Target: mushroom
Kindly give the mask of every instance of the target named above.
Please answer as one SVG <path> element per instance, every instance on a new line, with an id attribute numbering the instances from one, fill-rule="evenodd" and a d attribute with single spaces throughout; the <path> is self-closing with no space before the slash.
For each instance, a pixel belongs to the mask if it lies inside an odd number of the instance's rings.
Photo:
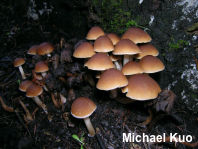
<path id="1" fill-rule="evenodd" d="M 49 68 L 46 62 L 42 61 L 41 61 L 37 63 L 36 62 L 35 69 L 36 74 L 37 73 L 42 73 L 40 74 L 44 77 L 43 78 L 48 74 L 46 73 L 49 69 Z"/>
<path id="2" fill-rule="evenodd" d="M 80 119 L 84 119 L 85 124 L 89 132 L 88 136 L 90 137 L 94 137 L 95 135 L 95 131 L 90 120 L 89 116 L 95 111 L 97 107 L 94 103 L 93 101 L 88 98 L 84 97 L 80 97 L 78 98 L 72 103 L 71 110 L 71 114 L 76 118 Z"/>
<path id="3" fill-rule="evenodd" d="M 109 37 L 105 35 L 99 37 L 95 40 L 94 45 L 94 51 L 97 52 L 107 53 L 113 51 L 114 50 L 114 46 L 113 43 Z"/>
<path id="4" fill-rule="evenodd" d="M 91 57 L 84 65 L 85 66 L 89 67 L 87 68 L 93 70 L 97 70 L 102 71 L 107 69 L 112 68 L 114 67 L 113 63 L 108 55 L 104 53 L 97 53 Z"/>
<path id="5" fill-rule="evenodd" d="M 86 38 L 88 40 L 95 40 L 100 36 L 105 35 L 105 34 L 103 30 L 104 29 L 99 28 L 101 27 L 96 26 L 94 27 L 92 27 L 89 31 Z"/>
<path id="6" fill-rule="evenodd" d="M 153 73 L 158 72 L 164 70 L 165 67 L 161 60 L 156 57 L 151 55 L 146 55 L 148 56 L 144 56 L 139 62 L 139 64 L 143 69 L 145 74 L 146 73 Z"/>
<path id="7" fill-rule="evenodd" d="M 151 37 L 143 30 L 139 28 L 135 27 L 131 27 L 133 28 L 129 28 L 123 35 L 121 39 L 129 39 L 135 43 L 135 44 L 140 43 L 146 43 L 151 41 Z"/>
<path id="8" fill-rule="evenodd" d="M 92 47 L 91 43 L 87 42 L 83 42 L 82 44 L 78 46 L 76 50 L 74 51 L 73 56 L 76 58 L 84 58 L 84 63 L 86 63 L 88 59 L 94 55 L 95 53 L 93 50 L 93 45 Z M 90 75 L 92 74 L 87 74 L 88 81 L 91 86 L 95 86 L 95 83 L 92 76 Z"/>
<path id="9" fill-rule="evenodd" d="M 50 44 L 52 43 L 46 42 L 44 42 L 38 46 L 37 53 L 39 55 L 45 55 L 45 54 L 49 57 L 51 57 L 51 54 L 50 53 L 55 49 L 54 45 Z"/>
<path id="10" fill-rule="evenodd" d="M 128 85 L 126 87 L 122 88 L 122 92 L 125 93 L 127 93 L 126 96 L 134 100 L 139 100 L 143 101 L 146 100 L 150 100 L 156 98 L 161 91 L 161 89 L 160 87 L 154 79 L 149 76 L 145 74 L 138 74 L 131 76 L 128 81 Z"/>
<path id="11" fill-rule="evenodd" d="M 151 44 L 149 43 L 145 43 L 147 44 L 143 44 L 139 46 L 138 46 L 141 52 L 142 53 L 139 53 L 134 56 L 136 59 L 140 59 L 147 55 L 151 55 L 155 56 L 155 57 L 159 55 L 159 53 L 157 49 Z"/>
<path id="12" fill-rule="evenodd" d="M 103 73 L 98 81 L 97 85 L 96 86 L 98 89 L 103 90 L 110 91 L 109 93 L 109 97 L 112 98 L 116 98 L 117 96 L 117 92 L 116 88 L 120 88 L 126 86 L 128 84 L 128 80 L 127 79 L 122 72 L 114 68 L 111 68 L 107 70 Z"/>
<path id="13" fill-rule="evenodd" d="M 94 55 L 95 54 L 96 54 L 93 49 L 93 47 L 91 43 L 87 42 L 83 42 L 82 44 L 77 47 L 73 54 L 74 57 L 77 58 L 84 58 L 84 63 L 86 63 L 88 59 Z"/>
<path id="14" fill-rule="evenodd" d="M 32 55 L 36 55 L 38 47 L 38 45 L 35 45 L 31 47 L 30 48 L 27 53 L 27 54 Z"/>
<path id="15" fill-rule="evenodd" d="M 117 35 L 113 33 L 110 33 L 106 35 L 111 39 L 111 41 L 113 42 L 113 46 L 114 45 L 118 44 L 116 43 L 119 42 L 121 38 L 117 36 Z"/>
<path id="16" fill-rule="evenodd" d="M 24 80 L 26 81 L 21 82 L 19 86 L 19 90 L 23 92 L 27 92 L 26 91 L 29 86 L 29 85 L 33 84 L 33 82 L 29 80 Z"/>
<path id="17" fill-rule="evenodd" d="M 138 53 L 141 53 L 139 47 L 132 41 L 128 39 L 123 39 L 119 41 L 115 46 L 115 48 L 113 52 L 113 55 L 124 55 L 123 61 L 123 65 L 124 65 L 129 61 L 133 60 L 133 56 L 131 55 L 134 55 Z"/>
<path id="18" fill-rule="evenodd" d="M 23 70 L 22 66 L 25 62 L 26 61 L 22 58 L 16 58 L 14 61 L 14 67 L 18 67 L 21 74 L 23 80 L 27 78 L 26 77 Z"/>
<path id="19" fill-rule="evenodd" d="M 43 109 L 45 113 L 49 113 L 48 112 L 46 105 L 40 100 L 38 96 L 43 92 L 43 91 L 42 87 L 39 86 L 35 84 L 31 84 L 27 89 L 26 92 L 26 96 L 30 98 L 33 98 L 33 100 L 37 105 Z"/>
<path id="20" fill-rule="evenodd" d="M 128 62 L 123 66 L 122 70 L 121 70 L 123 74 L 127 76 L 128 79 L 131 75 L 139 74 L 142 74 L 144 72 L 143 68 L 136 62 L 134 61 L 130 61 Z"/>
<path id="21" fill-rule="evenodd" d="M 22 99 L 18 98 L 19 103 L 20 103 L 24 110 L 26 114 L 26 117 L 24 114 L 24 118 L 27 123 L 32 122 L 30 121 L 34 121 L 33 120 L 32 116 L 29 111 L 25 105 L 21 100 Z M 27 88 L 32 84 L 33 84 L 33 82 L 29 80 L 24 80 L 26 81 L 21 82 L 19 86 L 19 90 L 23 92 L 26 92 Z"/>

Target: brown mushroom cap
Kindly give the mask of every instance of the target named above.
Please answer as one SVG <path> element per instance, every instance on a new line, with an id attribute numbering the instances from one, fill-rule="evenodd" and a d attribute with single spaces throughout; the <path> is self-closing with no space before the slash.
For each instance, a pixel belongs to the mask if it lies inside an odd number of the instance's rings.
<path id="1" fill-rule="evenodd" d="M 106 53 L 97 53 L 91 57 L 85 64 L 86 65 L 83 65 L 88 67 L 88 69 L 97 70 L 105 70 L 111 68 L 115 67 L 114 66 L 113 63 L 110 58 Z"/>
<path id="2" fill-rule="evenodd" d="M 26 61 L 22 58 L 16 58 L 14 61 L 14 67 L 18 67 L 24 64 L 25 62 Z"/>
<path id="3" fill-rule="evenodd" d="M 42 75 L 38 74 L 35 73 L 35 78 L 38 80 L 42 80 L 43 79 Z"/>
<path id="4" fill-rule="evenodd" d="M 26 92 L 27 88 L 32 84 L 33 84 L 33 82 L 29 80 L 24 80 L 26 81 L 21 82 L 19 86 L 19 90 L 25 92 Z"/>
<path id="5" fill-rule="evenodd" d="M 117 36 L 117 35 L 113 33 L 110 33 L 106 35 L 111 39 L 111 41 L 113 42 L 113 46 L 114 45 L 118 44 L 116 43 L 119 42 L 121 38 Z"/>
<path id="6" fill-rule="evenodd" d="M 54 47 L 51 43 L 47 42 L 45 42 L 43 43 L 38 46 L 37 53 L 39 55 L 43 55 L 51 53 L 55 48 Z"/>
<path id="7" fill-rule="evenodd" d="M 140 50 L 138 46 L 132 41 L 128 39 L 123 39 L 119 41 L 115 46 L 113 53 L 115 55 L 126 55 L 124 54 L 129 55 L 140 53 Z"/>
<path id="8" fill-rule="evenodd" d="M 75 117 L 80 119 L 89 117 L 96 109 L 97 107 L 93 101 L 88 98 L 84 97 L 80 97 L 78 98 L 72 103 L 71 110 L 71 114 Z"/>
<path id="9" fill-rule="evenodd" d="M 126 96 L 132 99 L 137 100 L 146 100 L 153 99 L 157 97 L 159 92 L 161 92 L 161 88 L 160 87 L 156 82 L 156 81 L 149 76 L 145 74 L 138 74 L 131 76 L 128 81 L 128 85 L 122 89 L 122 90 L 123 93 L 127 92 Z"/>
<path id="10" fill-rule="evenodd" d="M 95 53 L 93 49 L 93 45 L 92 47 L 91 43 L 87 42 L 83 42 L 80 46 L 79 45 L 75 51 L 74 50 L 73 56 L 77 58 L 87 58 L 92 57 Z"/>
<path id="11" fill-rule="evenodd" d="M 119 60 L 123 59 L 122 58 L 122 56 L 120 55 L 115 55 L 111 54 L 110 57 L 110 58 L 113 62 Z"/>
<path id="12" fill-rule="evenodd" d="M 42 87 L 39 86 L 35 84 L 31 84 L 27 89 L 26 92 L 26 96 L 32 98 L 30 97 L 35 97 L 40 95 L 43 91 Z"/>
<path id="13" fill-rule="evenodd" d="M 137 62 L 133 61 L 130 61 L 126 63 L 123 67 L 121 71 L 124 75 L 128 75 L 141 74 L 145 71 L 143 69 Z"/>
<path id="14" fill-rule="evenodd" d="M 41 62 L 36 63 L 35 67 L 35 71 L 36 73 L 40 73 L 48 71 L 49 69 L 48 65 L 43 61 L 39 61 Z"/>
<path id="15" fill-rule="evenodd" d="M 145 73 L 153 73 L 158 72 L 164 70 L 165 67 L 161 60 L 156 57 L 151 55 L 148 55 L 146 56 L 141 59 L 140 59 L 139 63 L 140 65 L 143 69 Z"/>
<path id="16" fill-rule="evenodd" d="M 121 39 L 129 39 L 135 43 L 135 44 L 140 43 L 146 43 L 151 41 L 151 37 L 143 30 L 139 28 L 135 27 L 131 28 L 129 28 L 123 35 Z"/>
<path id="17" fill-rule="evenodd" d="M 135 57 L 136 59 L 140 59 L 147 55 L 149 55 L 158 56 L 159 52 L 158 51 L 152 44 L 148 43 L 142 45 L 140 45 L 139 48 L 141 52 L 142 53 L 138 53 Z"/>
<path id="18" fill-rule="evenodd" d="M 128 84 L 128 80 L 127 79 L 122 72 L 114 68 L 111 68 L 107 70 L 103 73 L 102 74 L 96 86 L 98 89 L 103 90 L 111 90 L 122 87 L 126 86 Z"/>
<path id="19" fill-rule="evenodd" d="M 114 50 L 114 46 L 111 40 L 108 36 L 104 35 L 99 37 L 95 40 L 94 45 L 94 51 L 97 52 L 109 52 Z"/>
<path id="20" fill-rule="evenodd" d="M 31 47 L 30 48 L 27 53 L 27 54 L 32 55 L 36 55 L 38 47 L 38 45 L 35 45 Z"/>
<path id="21" fill-rule="evenodd" d="M 93 27 L 92 27 L 89 31 L 86 38 L 88 40 L 95 40 L 100 36 L 105 35 L 104 31 L 99 27 L 97 26 Z"/>

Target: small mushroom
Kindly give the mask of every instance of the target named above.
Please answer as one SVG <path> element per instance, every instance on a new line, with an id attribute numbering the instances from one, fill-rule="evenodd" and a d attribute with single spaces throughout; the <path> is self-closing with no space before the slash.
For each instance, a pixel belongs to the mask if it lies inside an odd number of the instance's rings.
<path id="1" fill-rule="evenodd" d="M 33 100 L 37 105 L 43 109 L 45 113 L 49 113 L 48 112 L 46 105 L 40 100 L 38 96 L 43 92 L 43 91 L 42 87 L 39 86 L 35 84 L 33 84 L 29 86 L 26 91 L 26 96 L 30 98 L 33 98 Z"/>
<path id="2" fill-rule="evenodd" d="M 26 117 L 24 114 L 24 120 L 28 123 L 32 121 L 33 121 L 32 115 L 31 115 L 29 111 L 25 105 L 21 100 L 19 97 L 18 100 L 21 105 L 26 113 Z M 26 92 L 27 88 L 32 84 L 33 84 L 33 82 L 29 80 L 24 80 L 26 81 L 21 82 L 19 86 L 19 90 L 23 92 Z"/>
<path id="3" fill-rule="evenodd" d="M 88 98 L 84 97 L 80 97 L 76 99 L 73 103 L 71 107 L 71 114 L 76 118 L 80 119 L 84 119 L 85 124 L 89 132 L 88 136 L 90 137 L 94 137 L 95 135 L 95 131 L 90 120 L 89 116 L 95 111 L 97 107 L 93 101 Z"/>
<path id="4" fill-rule="evenodd" d="M 42 61 L 41 61 L 37 63 L 36 62 L 35 69 L 36 74 L 37 73 L 42 73 L 40 74 L 44 77 L 48 74 L 46 73 L 49 69 L 49 68 L 46 62 Z"/>
<path id="5" fill-rule="evenodd" d="M 31 47 L 30 48 L 27 53 L 27 54 L 32 55 L 36 55 L 36 52 L 38 48 L 38 45 L 35 45 Z"/>
<path id="6" fill-rule="evenodd" d="M 113 46 L 114 45 L 118 44 L 116 43 L 119 42 L 121 38 L 117 36 L 117 35 L 113 33 L 110 33 L 106 35 L 111 39 L 111 41 L 113 42 Z"/>
<path id="7" fill-rule="evenodd" d="M 103 90 L 110 91 L 109 93 L 109 97 L 112 98 L 116 98 L 117 96 L 117 88 L 120 88 L 126 86 L 128 84 L 128 80 L 127 79 L 122 72 L 114 68 L 111 68 L 107 70 L 103 73 L 98 81 L 97 85 L 96 86 L 98 89 Z"/>
<path id="8" fill-rule="evenodd" d="M 151 41 L 151 37 L 143 30 L 139 28 L 135 27 L 131 27 L 133 28 L 129 28 L 123 35 L 121 39 L 129 39 L 135 43 L 135 44 L 140 43 L 146 43 Z"/>
<path id="9" fill-rule="evenodd" d="M 165 67 L 161 60 L 160 59 L 156 57 L 151 55 L 146 55 L 148 56 L 144 56 L 139 62 L 139 64 L 143 69 L 145 74 L 146 73 L 155 73 L 161 71 L 165 69 Z"/>
<path id="10" fill-rule="evenodd" d="M 132 41 L 128 39 L 123 39 L 119 41 L 115 46 L 115 48 L 112 54 L 117 55 L 124 55 L 123 61 L 123 65 L 125 65 L 128 61 L 132 61 L 133 59 L 133 55 L 138 54 L 136 53 L 141 53 L 141 52 L 138 46 Z"/>
<path id="11" fill-rule="evenodd" d="M 100 36 L 105 35 L 105 34 L 102 28 L 101 28 L 97 26 L 93 27 L 89 30 L 89 31 L 86 38 L 88 40 L 95 40 Z"/>
<path id="12" fill-rule="evenodd" d="M 29 80 L 24 80 L 26 81 L 21 82 L 19 86 L 19 90 L 23 92 L 27 92 L 26 91 L 29 86 L 29 85 L 33 84 L 33 82 Z"/>
<path id="13" fill-rule="evenodd" d="M 22 58 L 16 58 L 14 61 L 14 67 L 18 67 L 21 74 L 23 80 L 27 79 L 26 78 L 26 77 L 23 70 L 22 66 L 25 62 L 26 61 Z"/>
<path id="14" fill-rule="evenodd" d="M 51 57 L 51 54 L 50 53 L 55 49 L 54 45 L 50 44 L 52 43 L 46 42 L 44 42 L 38 46 L 37 53 L 39 55 L 45 55 L 45 54 L 49 57 Z"/>

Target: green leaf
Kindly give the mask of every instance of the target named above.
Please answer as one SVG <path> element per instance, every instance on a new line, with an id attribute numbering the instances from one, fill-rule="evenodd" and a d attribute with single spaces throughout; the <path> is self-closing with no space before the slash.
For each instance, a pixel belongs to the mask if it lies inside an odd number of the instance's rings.
<path id="1" fill-rule="evenodd" d="M 80 139 L 80 142 L 84 144 L 83 142 L 83 138 L 84 134 L 83 132 Z"/>
<path id="2" fill-rule="evenodd" d="M 72 134 L 72 137 L 80 142 L 81 142 L 78 136 L 74 134 L 73 136 Z"/>
<path id="3" fill-rule="evenodd" d="M 82 144 L 80 149 L 84 149 Z"/>

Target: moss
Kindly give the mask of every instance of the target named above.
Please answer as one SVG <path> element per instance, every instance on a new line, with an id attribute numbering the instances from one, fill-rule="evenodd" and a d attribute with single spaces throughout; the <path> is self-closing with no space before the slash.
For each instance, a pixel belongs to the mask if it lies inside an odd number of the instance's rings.
<path id="1" fill-rule="evenodd" d="M 195 100 L 197 97 L 197 95 L 192 94 L 191 97 Z"/>
<path id="2" fill-rule="evenodd" d="M 198 28 L 198 23 L 193 24 L 191 27 L 190 27 L 186 30 L 190 32 Z"/>
<path id="3" fill-rule="evenodd" d="M 137 27 L 144 28 L 144 27 L 139 25 L 139 22 L 141 18 L 140 16 L 136 17 L 131 14 L 132 10 L 127 11 L 127 10 L 124 9 L 124 0 L 99 0 L 101 1 L 96 0 L 92 0 L 92 4 L 98 8 L 100 8 L 100 14 L 96 14 L 101 18 L 101 24 L 100 26 L 106 31 L 104 32 L 111 32 L 119 34 L 123 34 L 128 28 L 133 27 Z"/>
<path id="4" fill-rule="evenodd" d="M 175 41 L 172 37 L 171 40 L 171 42 L 167 45 L 169 45 L 169 49 L 170 51 L 179 49 L 184 47 L 185 46 L 186 46 L 190 43 L 184 40 L 180 39 L 175 43 Z"/>

